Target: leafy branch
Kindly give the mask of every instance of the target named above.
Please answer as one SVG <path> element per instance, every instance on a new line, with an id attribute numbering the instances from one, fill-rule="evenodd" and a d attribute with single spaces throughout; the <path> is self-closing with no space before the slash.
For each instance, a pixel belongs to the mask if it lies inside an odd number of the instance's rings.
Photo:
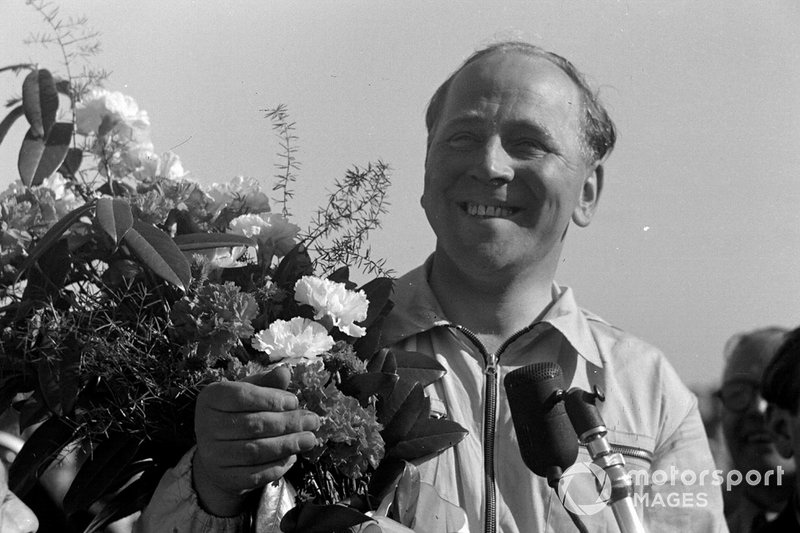
<path id="1" fill-rule="evenodd" d="M 273 131 L 279 139 L 281 151 L 277 153 L 280 161 L 274 165 L 279 172 L 275 176 L 277 181 L 272 190 L 280 193 L 281 197 L 275 201 L 281 205 L 281 212 L 284 217 L 290 217 L 288 203 L 295 196 L 292 187 L 297 178 L 296 172 L 300 170 L 300 164 L 296 157 L 298 137 L 294 134 L 295 122 L 289 120 L 287 107 L 280 103 L 277 107 L 263 110 L 266 118 L 271 119 Z"/>
<path id="2" fill-rule="evenodd" d="M 367 242 L 370 231 L 381 227 L 380 217 L 386 213 L 389 205 L 386 195 L 391 182 L 388 174 L 389 166 L 381 161 L 370 163 L 363 170 L 356 166 L 346 172 L 344 179 L 335 181 L 335 190 L 330 195 L 326 206 L 317 209 L 307 231 L 298 236 L 305 246 L 314 251 L 316 257 L 315 266 L 326 272 L 330 272 L 342 264 L 351 265 L 368 273 L 389 276 L 392 272 L 385 267 L 385 260 L 373 258 Z"/>
<path id="3" fill-rule="evenodd" d="M 100 85 L 108 78 L 109 73 L 103 69 L 87 68 L 85 64 L 82 71 L 79 75 L 72 75 L 71 66 L 79 59 L 86 60 L 102 51 L 99 39 L 100 33 L 87 27 L 88 19 L 84 16 L 75 18 L 71 17 L 65 19 L 60 16 L 60 8 L 45 0 L 26 0 L 28 4 L 40 14 L 47 25 L 51 28 L 51 32 L 33 33 L 25 40 L 25 44 L 38 44 L 46 48 L 51 45 L 57 46 L 60 52 L 70 86 L 75 93 L 70 94 L 72 103 L 90 87 L 96 85 Z"/>

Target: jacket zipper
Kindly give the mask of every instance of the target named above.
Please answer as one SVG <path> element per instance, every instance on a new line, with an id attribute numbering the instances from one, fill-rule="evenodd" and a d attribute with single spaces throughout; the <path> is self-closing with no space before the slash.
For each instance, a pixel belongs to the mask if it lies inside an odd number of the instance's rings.
<path id="1" fill-rule="evenodd" d="M 502 354 L 512 342 L 532 329 L 534 325 L 529 326 L 511 336 L 500 346 L 496 352 L 489 354 L 483 344 L 473 332 L 462 326 L 454 324 L 454 328 L 462 332 L 475 346 L 483 356 L 485 363 L 485 397 L 483 443 L 484 455 L 484 487 L 486 499 L 484 517 L 484 533 L 496 533 L 496 486 L 494 452 L 497 409 L 497 399 L 498 389 L 497 370 L 499 359 Z"/>

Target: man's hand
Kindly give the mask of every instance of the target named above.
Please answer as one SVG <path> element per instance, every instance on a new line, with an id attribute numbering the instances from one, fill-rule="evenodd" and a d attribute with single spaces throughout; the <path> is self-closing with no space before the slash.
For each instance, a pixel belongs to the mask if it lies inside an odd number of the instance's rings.
<path id="1" fill-rule="evenodd" d="M 200 502 L 206 510 L 218 517 L 240 515 L 247 493 L 281 478 L 297 459 L 295 454 L 309 450 L 317 444 L 313 430 L 318 429 L 320 422 L 317 415 L 309 411 L 298 409 L 297 396 L 286 391 L 290 377 L 289 369 L 280 367 L 266 375 L 254 376 L 246 381 L 213 383 L 204 388 L 198 397 L 195 413 L 195 427 L 197 447 L 193 462 L 193 480 Z"/>

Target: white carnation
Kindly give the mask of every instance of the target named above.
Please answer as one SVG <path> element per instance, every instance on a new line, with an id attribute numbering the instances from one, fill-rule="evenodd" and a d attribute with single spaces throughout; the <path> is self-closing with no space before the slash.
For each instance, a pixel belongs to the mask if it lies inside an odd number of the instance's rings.
<path id="1" fill-rule="evenodd" d="M 315 319 L 326 317 L 342 332 L 352 337 L 361 337 L 366 333 L 366 329 L 354 323 L 367 319 L 368 301 L 366 295 L 363 291 L 349 291 L 344 284 L 313 276 L 304 276 L 295 283 L 295 298 L 298 302 L 309 305 L 315 310 Z"/>
<path id="2" fill-rule="evenodd" d="M 314 321 L 299 317 L 294 317 L 290 321 L 276 320 L 270 324 L 269 329 L 258 332 L 252 339 L 251 343 L 254 348 L 269 354 L 271 363 L 279 361 L 291 364 L 295 364 L 304 360 L 311 360 L 330 350 L 335 343 L 322 325 Z"/>

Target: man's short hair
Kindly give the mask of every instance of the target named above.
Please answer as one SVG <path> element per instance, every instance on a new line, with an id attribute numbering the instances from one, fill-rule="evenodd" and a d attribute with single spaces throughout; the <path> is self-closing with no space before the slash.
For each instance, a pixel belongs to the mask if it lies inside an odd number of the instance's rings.
<path id="1" fill-rule="evenodd" d="M 761 383 L 761 394 L 764 399 L 772 404 L 789 411 L 796 416 L 798 412 L 798 403 L 800 399 L 800 327 L 787 334 L 785 339 L 764 371 Z"/>
<path id="2" fill-rule="evenodd" d="M 583 137 L 583 144 L 591 161 L 599 161 L 612 152 L 616 139 L 616 129 L 606 110 L 599 101 L 598 95 L 589 85 L 585 78 L 572 63 L 563 57 L 532 44 L 520 41 L 506 41 L 491 45 L 474 53 L 438 88 L 429 102 L 426 114 L 426 125 L 428 133 L 428 146 L 430 146 L 434 130 L 437 124 L 444 106 L 449 88 L 454 78 L 467 66 L 494 53 L 518 53 L 526 56 L 546 59 L 561 69 L 576 85 L 582 94 L 584 111 L 582 119 Z"/>

